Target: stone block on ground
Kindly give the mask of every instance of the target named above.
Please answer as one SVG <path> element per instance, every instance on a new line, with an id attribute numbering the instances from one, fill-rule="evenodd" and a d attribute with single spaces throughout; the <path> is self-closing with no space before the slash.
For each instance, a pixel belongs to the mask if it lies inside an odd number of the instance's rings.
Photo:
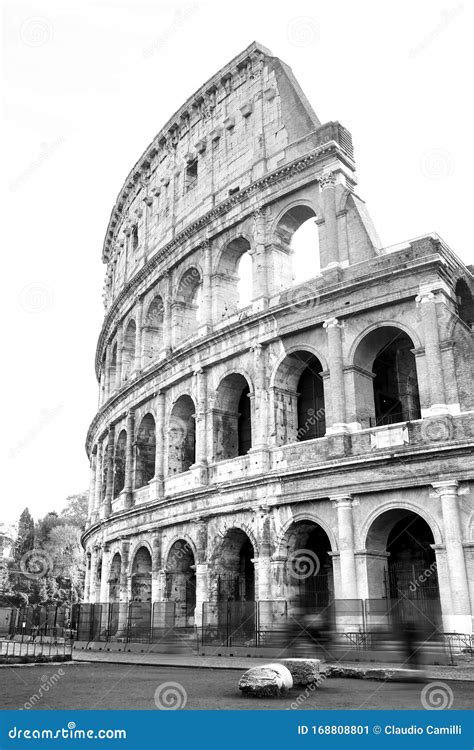
<path id="1" fill-rule="evenodd" d="M 296 686 L 305 686 L 319 682 L 320 678 L 320 659 L 292 658 L 285 658 L 280 661 L 289 671 L 293 679 L 293 684 Z"/>
<path id="2" fill-rule="evenodd" d="M 275 664 L 254 667 L 246 671 L 239 680 L 239 688 L 244 695 L 256 697 L 277 697 L 281 695 L 291 688 L 293 684 L 290 672 L 283 665 Z"/>

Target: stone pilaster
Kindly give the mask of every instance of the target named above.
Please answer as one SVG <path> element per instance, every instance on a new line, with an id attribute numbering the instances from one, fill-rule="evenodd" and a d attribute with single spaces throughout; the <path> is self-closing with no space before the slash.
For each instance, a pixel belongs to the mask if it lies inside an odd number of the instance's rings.
<path id="1" fill-rule="evenodd" d="M 157 416 L 156 425 L 156 443 L 155 466 L 155 484 L 157 497 L 163 497 L 164 491 L 164 471 L 165 449 L 165 395 L 163 391 L 159 391 L 156 397 L 156 412 Z"/>
<path id="2" fill-rule="evenodd" d="M 102 570 L 101 574 L 100 595 L 99 600 L 101 604 L 105 604 L 109 602 L 109 585 L 110 563 L 110 550 L 109 545 L 105 544 L 102 550 Z"/>
<path id="3" fill-rule="evenodd" d="M 116 338 L 117 342 L 117 355 L 116 374 L 115 387 L 117 391 L 121 387 L 122 379 L 122 363 L 123 341 L 123 327 L 121 323 L 118 325 Z"/>
<path id="4" fill-rule="evenodd" d="M 255 399 L 254 406 L 254 421 L 252 439 L 252 448 L 260 450 L 267 448 L 268 440 L 267 430 L 268 416 L 268 392 L 266 386 L 266 369 L 267 349 L 259 343 L 252 347 L 254 367 Z"/>
<path id="5" fill-rule="evenodd" d="M 339 265 L 340 261 L 339 257 L 337 219 L 336 214 L 336 179 L 334 173 L 328 172 L 321 176 L 319 181 L 321 190 L 321 202 L 324 219 L 325 237 L 325 246 L 321 250 L 321 270 Z"/>
<path id="6" fill-rule="evenodd" d="M 267 305 L 269 292 L 268 286 L 269 268 L 269 256 L 266 250 L 265 237 L 265 218 L 263 210 L 259 208 L 254 211 L 253 218 L 253 231 L 254 247 L 252 267 L 252 283 L 254 304 L 259 309 L 263 308 Z"/>
<path id="7" fill-rule="evenodd" d="M 336 318 L 331 318 L 322 323 L 327 332 L 328 350 L 329 384 L 331 405 L 331 415 L 330 413 L 331 424 L 326 423 L 326 434 L 344 432 L 347 430 L 346 419 L 344 377 L 342 347 L 342 338 L 341 333 L 342 323 Z"/>
<path id="8" fill-rule="evenodd" d="M 209 572 L 208 570 L 209 566 L 207 562 L 201 562 L 196 564 L 196 596 L 195 619 L 195 627 L 202 627 L 203 603 L 209 601 Z"/>
<path id="9" fill-rule="evenodd" d="M 336 598 L 345 599 L 358 599 L 354 541 L 353 516 L 353 500 L 351 495 L 339 495 L 331 497 L 332 505 L 336 508 L 337 514 L 338 538 L 341 590 Z"/>
<path id="10" fill-rule="evenodd" d="M 94 504 L 91 519 L 91 523 L 94 523 L 99 518 L 101 505 L 103 470 L 103 446 L 102 442 L 98 442 L 97 446 L 96 469 Z"/>
<path id="11" fill-rule="evenodd" d="M 97 453 L 97 449 L 92 452 L 90 463 L 90 482 L 89 486 L 88 507 L 88 514 L 87 516 L 89 524 L 93 516 L 95 501 L 96 479 Z"/>
<path id="12" fill-rule="evenodd" d="M 83 599 L 84 603 L 90 602 L 90 595 L 91 573 L 91 551 L 87 549 L 85 557 L 85 569 L 84 592 Z"/>
<path id="13" fill-rule="evenodd" d="M 172 343 L 172 297 L 173 293 L 172 282 L 172 275 L 170 271 L 167 271 L 164 275 L 164 279 L 166 287 L 166 290 L 163 302 L 164 307 L 163 312 L 163 346 L 165 354 L 171 353 Z"/>
<path id="14" fill-rule="evenodd" d="M 159 593 L 160 595 L 159 575 L 162 568 L 162 536 L 161 531 L 153 538 L 152 567 L 152 579 L 151 583 L 152 587 L 152 603 L 160 600 Z"/>
<path id="15" fill-rule="evenodd" d="M 435 296 L 432 291 L 417 295 L 416 300 L 421 316 L 427 372 L 428 376 L 430 393 L 430 414 L 436 414 L 445 413 L 448 411 L 446 403 L 445 391 L 438 325 Z"/>
<path id="16" fill-rule="evenodd" d="M 195 389 L 196 395 L 196 411 L 195 418 L 196 440 L 196 463 L 202 470 L 201 482 L 207 482 L 207 459 L 208 455 L 207 436 L 207 372 L 202 368 L 197 368 L 195 372 L 196 385 Z"/>
<path id="17" fill-rule="evenodd" d="M 125 508 L 130 508 L 133 504 L 133 497 L 134 479 L 133 475 L 134 471 L 134 455 L 135 433 L 135 416 L 133 410 L 131 410 L 127 413 L 126 424 L 126 432 L 127 436 L 125 462 L 125 479 L 124 483 L 125 503 Z"/>
<path id="18" fill-rule="evenodd" d="M 136 336 L 135 343 L 135 359 L 133 369 L 136 373 L 140 372 L 142 368 L 142 325 L 143 307 L 143 303 L 141 299 L 139 299 L 136 304 L 135 309 Z"/>
<path id="19" fill-rule="evenodd" d="M 107 401 L 112 389 L 111 376 L 110 367 L 111 369 L 111 348 L 110 342 L 106 344 L 105 355 L 104 381 L 104 402 Z"/>
<path id="20" fill-rule="evenodd" d="M 106 518 L 111 514 L 112 507 L 114 476 L 115 429 L 113 425 L 109 427 L 107 448 L 106 455 L 106 462 L 107 472 L 105 496 L 101 509 L 101 518 Z"/>
<path id="21" fill-rule="evenodd" d="M 212 326 L 212 246 L 210 240 L 205 240 L 202 247 L 203 253 L 203 268 L 202 291 L 202 308 L 201 326 L 205 326 L 208 331 Z"/>
<path id="22" fill-rule="evenodd" d="M 440 498 L 444 530 L 444 537 L 449 575 L 452 603 L 452 612 L 449 618 L 451 631 L 464 633 L 471 632 L 471 607 L 469 589 L 465 558 L 462 540 L 462 531 L 458 501 L 458 481 L 443 481 L 432 484 L 436 494 Z"/>

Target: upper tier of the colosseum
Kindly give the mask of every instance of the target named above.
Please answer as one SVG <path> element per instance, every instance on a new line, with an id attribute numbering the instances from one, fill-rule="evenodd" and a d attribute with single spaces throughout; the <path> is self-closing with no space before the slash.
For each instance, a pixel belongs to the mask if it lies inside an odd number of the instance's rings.
<path id="1" fill-rule="evenodd" d="M 123 288 L 157 251 L 165 247 L 204 216 L 264 177 L 324 144 L 336 143 L 340 152 L 345 156 L 348 179 L 355 183 L 351 136 L 337 121 L 321 124 L 288 66 L 255 42 L 218 72 L 187 100 L 160 131 L 130 172 L 119 194 L 110 218 L 103 249 L 103 260 L 107 265 L 105 288 L 105 302 L 107 309 Z"/>

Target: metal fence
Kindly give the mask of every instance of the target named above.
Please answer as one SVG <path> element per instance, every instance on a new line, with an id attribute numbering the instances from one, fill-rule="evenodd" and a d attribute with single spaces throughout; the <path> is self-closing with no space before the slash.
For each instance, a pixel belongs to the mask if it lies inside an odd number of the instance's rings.
<path id="1" fill-rule="evenodd" d="M 177 646 L 238 646 L 255 647 L 270 646 L 281 647 L 309 639 L 324 644 L 330 633 L 337 633 L 349 647 L 360 649 L 370 648 L 398 633 L 409 623 L 414 624 L 423 639 L 439 640 L 443 635 L 450 649 L 472 652 L 472 636 L 460 634 L 443 634 L 439 599 L 412 600 L 379 598 L 375 599 L 333 600 L 325 606 L 303 606 L 300 601 L 285 600 L 204 602 L 196 618 L 199 626 L 185 625 L 175 601 L 149 602 L 78 604 L 71 606 L 27 606 L 19 608 L 0 608 L 0 638 L 23 643 L 71 641 L 126 642 L 162 643 Z"/>

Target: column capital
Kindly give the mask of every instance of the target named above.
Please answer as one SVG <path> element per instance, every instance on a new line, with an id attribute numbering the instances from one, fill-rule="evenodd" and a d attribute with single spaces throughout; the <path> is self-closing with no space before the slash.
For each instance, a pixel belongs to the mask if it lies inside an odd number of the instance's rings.
<path id="1" fill-rule="evenodd" d="M 319 183 L 322 190 L 329 188 L 335 187 L 336 183 L 336 174 L 332 171 L 324 171 L 319 178 Z"/>
<path id="2" fill-rule="evenodd" d="M 435 298 L 434 292 L 430 291 L 424 291 L 416 296 L 415 301 L 418 307 L 419 305 L 429 302 L 434 302 Z"/>
<path id="3" fill-rule="evenodd" d="M 339 319 L 335 317 L 333 317 L 328 319 L 323 322 L 323 328 L 329 329 L 332 328 L 342 328 L 343 326 L 343 321 L 339 321 Z"/>
<path id="4" fill-rule="evenodd" d="M 435 492 L 439 496 L 452 495 L 457 496 L 459 488 L 459 482 L 456 480 L 448 480 L 446 481 L 436 482 L 431 485 Z"/>
<path id="5" fill-rule="evenodd" d="M 351 494 L 347 493 L 347 494 L 334 495 L 329 497 L 333 507 L 337 508 L 341 508 L 345 507 L 352 508 L 358 504 L 358 500 L 354 498 Z"/>

